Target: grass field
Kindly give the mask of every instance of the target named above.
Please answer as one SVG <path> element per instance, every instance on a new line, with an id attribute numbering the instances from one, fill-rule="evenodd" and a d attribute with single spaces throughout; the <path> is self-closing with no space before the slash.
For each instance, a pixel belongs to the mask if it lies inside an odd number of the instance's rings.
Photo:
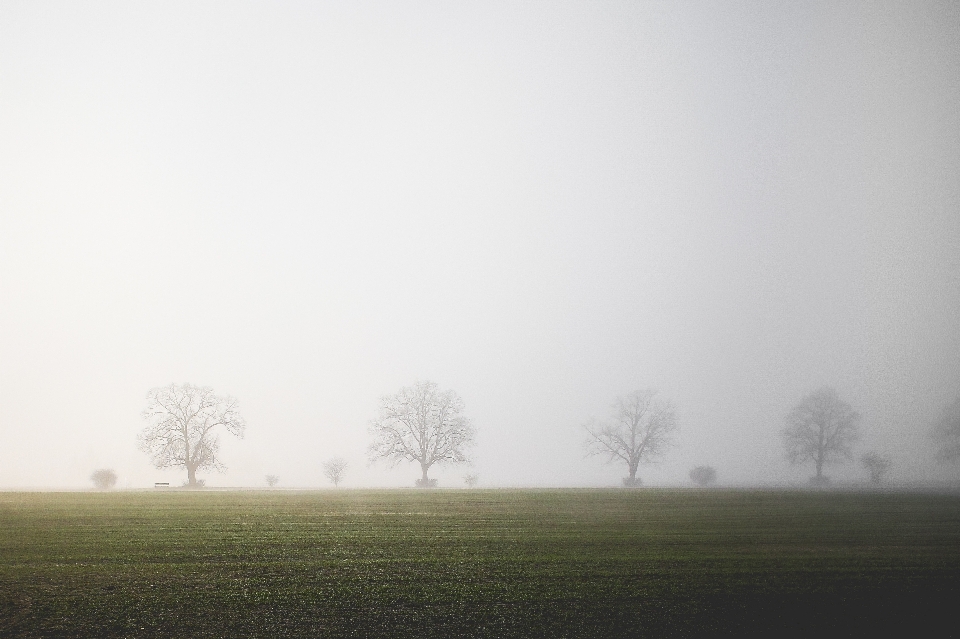
<path id="1" fill-rule="evenodd" d="M 888 632 L 934 630 L 942 619 L 955 629 L 953 607 L 960 594 L 960 495 L 746 491 L 598 490 L 352 491 L 177 491 L 97 493 L 0 493 L 0 636 L 19 637 L 336 637 L 539 637 L 697 636 L 752 631 L 801 636 L 823 631 L 856 635 L 881 622 Z"/>

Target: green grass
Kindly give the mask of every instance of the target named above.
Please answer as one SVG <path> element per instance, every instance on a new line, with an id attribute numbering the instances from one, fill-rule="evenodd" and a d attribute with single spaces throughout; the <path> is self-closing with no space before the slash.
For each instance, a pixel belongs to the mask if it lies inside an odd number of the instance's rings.
<path id="1" fill-rule="evenodd" d="M 642 490 L 428 491 L 0 493 L 0 637 L 228 637 L 232 636 L 559 637 L 687 636 L 762 631 L 801 636 L 820 631 L 861 634 L 865 623 L 883 623 L 888 631 L 933 629 L 939 620 L 951 621 L 952 604 L 960 593 L 960 497 L 954 495 Z"/>

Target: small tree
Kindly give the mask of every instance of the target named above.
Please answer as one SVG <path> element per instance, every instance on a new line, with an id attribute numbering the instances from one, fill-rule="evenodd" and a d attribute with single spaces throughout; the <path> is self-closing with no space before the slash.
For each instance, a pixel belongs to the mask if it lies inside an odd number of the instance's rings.
<path id="1" fill-rule="evenodd" d="M 117 476 L 113 469 L 99 469 L 94 471 L 90 477 L 97 489 L 102 490 L 109 490 L 117 483 Z"/>
<path id="2" fill-rule="evenodd" d="M 266 475 L 265 479 L 269 487 L 275 487 L 279 481 L 279 477 L 275 475 Z"/>
<path id="3" fill-rule="evenodd" d="M 337 487 L 342 480 L 348 465 L 347 461 L 340 457 L 334 457 L 323 464 L 324 473 L 327 478 Z"/>
<path id="4" fill-rule="evenodd" d="M 636 475 L 640 462 L 656 459 L 672 444 L 672 437 L 677 428 L 676 411 L 670 402 L 655 399 L 657 390 L 640 390 L 618 398 L 614 401 L 611 419 L 606 422 L 591 421 L 584 425 L 589 437 L 586 443 L 588 455 L 603 455 L 608 457 L 608 463 L 617 460 L 627 463 L 629 476 L 623 480 L 624 486 L 637 486 L 640 482 Z"/>
<path id="5" fill-rule="evenodd" d="M 478 481 L 478 475 L 474 474 L 468 474 L 463 477 L 466 486 L 469 488 L 473 488 L 477 485 Z"/>
<path id="6" fill-rule="evenodd" d="M 805 396 L 798 405 L 794 407 L 786 417 L 786 427 L 782 432 L 788 459 L 793 465 L 811 461 L 815 464 L 816 474 L 810 481 L 814 484 L 824 484 L 829 480 L 822 475 L 823 466 L 852 458 L 851 446 L 859 438 L 858 427 L 860 416 L 850 405 L 841 400 L 834 388 L 824 387 Z"/>
<path id="7" fill-rule="evenodd" d="M 434 382 L 421 381 L 412 386 L 403 388 L 397 394 L 381 398 L 379 416 L 371 424 L 370 430 L 375 439 L 368 449 L 371 462 L 384 458 L 392 465 L 405 461 L 418 462 L 423 476 L 415 482 L 418 487 L 433 487 L 437 482 L 428 478 L 428 471 L 434 464 L 459 464 L 468 462 L 465 449 L 472 444 L 475 432 L 471 422 L 463 415 L 464 403 L 453 391 L 441 391 Z"/>
<path id="8" fill-rule="evenodd" d="M 221 428 L 242 439 L 246 425 L 239 413 L 237 400 L 229 396 L 223 397 L 215 395 L 212 389 L 185 384 L 181 385 L 171 385 L 150 390 L 147 395 L 148 405 L 141 415 L 148 423 L 139 436 L 139 448 L 149 455 L 157 468 L 182 468 L 187 470 L 187 487 L 200 487 L 195 473 L 201 469 L 212 469 L 220 471 L 226 469 L 218 458 L 219 442 L 217 431 Z"/>
<path id="9" fill-rule="evenodd" d="M 704 487 L 708 486 L 716 481 L 717 473 L 715 469 L 710 466 L 702 465 L 694 468 L 690 471 L 689 476 L 692 481 L 699 486 Z"/>
<path id="10" fill-rule="evenodd" d="M 889 469 L 891 465 L 891 460 L 887 457 L 874 452 L 870 452 L 863 455 L 860 460 L 863 467 L 869 471 L 872 484 L 879 485 L 882 481 L 883 477 Z"/>
<path id="11" fill-rule="evenodd" d="M 940 461 L 951 461 L 960 459 L 960 395 L 953 402 L 945 407 L 934 426 L 933 435 L 940 447 L 937 456 Z"/>

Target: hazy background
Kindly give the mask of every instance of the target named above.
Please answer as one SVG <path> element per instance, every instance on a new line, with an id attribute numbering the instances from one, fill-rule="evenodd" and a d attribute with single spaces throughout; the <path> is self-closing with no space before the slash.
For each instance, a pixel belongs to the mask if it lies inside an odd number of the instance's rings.
<path id="1" fill-rule="evenodd" d="M 325 486 L 321 463 L 337 453 L 349 459 L 346 486 L 411 486 L 419 468 L 366 466 L 367 427 L 380 397 L 423 378 L 460 393 L 478 430 L 474 467 L 434 471 L 442 486 L 461 485 L 465 472 L 478 473 L 481 485 L 615 485 L 627 470 L 583 456 L 583 421 L 605 416 L 615 395 L 653 386 L 678 406 L 682 433 L 662 463 L 639 471 L 649 484 L 684 484 L 693 464 L 714 464 L 722 484 L 804 482 L 813 468 L 788 466 L 779 435 L 785 413 L 807 392 L 828 383 L 863 414 L 861 451 L 877 450 L 893 457 L 893 481 L 956 478 L 958 469 L 934 464 L 928 424 L 960 390 L 960 9 L 956 2 L 484 2 L 203 3 L 45 3 L 0 1 L 0 487 L 88 487 L 93 468 L 114 467 L 124 488 L 185 480 L 186 471 L 156 471 L 135 444 L 148 389 L 173 382 L 205 385 L 238 398 L 249 425 L 246 439 L 221 438 L 226 474 L 199 473 L 215 486 L 264 485 L 264 474 L 279 474 L 282 486 Z M 867 477 L 855 463 L 826 472 L 852 481 Z"/>

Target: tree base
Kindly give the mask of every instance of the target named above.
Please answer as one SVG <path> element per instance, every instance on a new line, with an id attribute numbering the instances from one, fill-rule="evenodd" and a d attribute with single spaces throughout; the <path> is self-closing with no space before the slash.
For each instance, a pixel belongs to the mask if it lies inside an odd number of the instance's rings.
<path id="1" fill-rule="evenodd" d="M 809 482 L 810 486 L 820 488 L 825 487 L 829 485 L 831 481 L 829 477 L 823 476 L 815 476 L 810 478 Z"/>
<path id="2" fill-rule="evenodd" d="M 633 488 L 640 487 L 642 483 L 640 478 L 633 478 L 627 477 L 622 479 L 623 486 L 629 488 Z"/>
<path id="3" fill-rule="evenodd" d="M 429 479 L 425 480 L 421 478 L 416 480 L 415 485 L 418 488 L 436 488 L 438 484 L 437 483 L 437 479 Z"/>

